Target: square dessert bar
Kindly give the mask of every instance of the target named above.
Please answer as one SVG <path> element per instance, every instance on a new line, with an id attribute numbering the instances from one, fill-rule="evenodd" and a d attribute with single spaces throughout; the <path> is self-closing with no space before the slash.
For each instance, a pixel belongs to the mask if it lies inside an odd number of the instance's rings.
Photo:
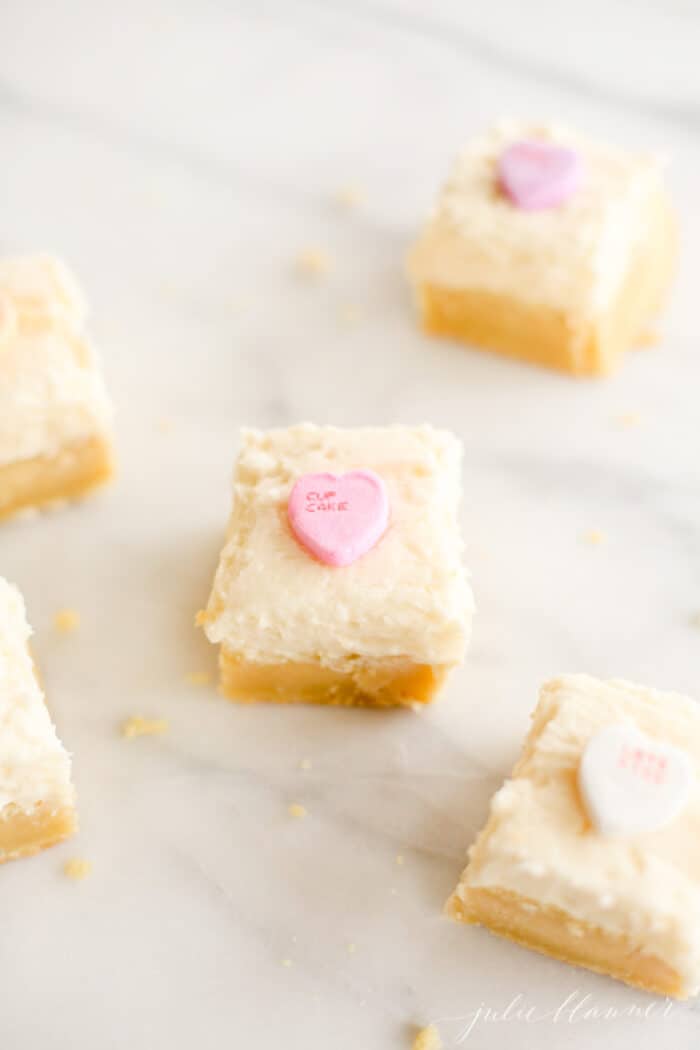
<path id="1" fill-rule="evenodd" d="M 0 260 L 0 519 L 26 507 L 39 507 L 56 501 L 75 498 L 112 476 L 111 410 L 94 352 L 83 336 L 86 311 L 83 296 L 63 264 L 46 256 L 29 256 Z"/>
<path id="2" fill-rule="evenodd" d="M 472 142 L 460 155 L 425 228 L 411 252 L 408 267 L 425 331 L 582 376 L 607 374 L 616 368 L 624 351 L 649 337 L 649 326 L 660 309 L 675 267 L 677 240 L 675 222 L 662 179 L 662 164 L 656 157 L 631 154 L 619 148 L 591 142 L 563 128 L 507 122 Z"/>
<path id="3" fill-rule="evenodd" d="M 234 477 L 234 504 L 208 607 L 199 617 L 211 642 L 220 644 L 221 690 L 233 700 L 354 704 L 388 706 L 430 702 L 451 667 L 463 660 L 474 604 L 462 560 L 462 543 L 458 521 L 461 445 L 451 434 L 426 426 L 343 429 L 305 424 L 284 429 L 244 431 Z"/>
<path id="4" fill-rule="evenodd" d="M 544 685 L 523 752 L 511 776 L 492 801 L 489 819 L 469 854 L 470 860 L 447 910 L 456 920 L 487 925 L 492 931 L 550 956 L 600 972 L 663 995 L 686 998 L 700 989 L 700 706 L 684 696 L 653 691 L 624 681 L 604 681 L 572 674 Z"/>
<path id="5" fill-rule="evenodd" d="M 0 576 L 0 863 L 37 852 L 62 840 L 73 833 L 76 825 L 74 791 L 71 782 L 70 758 L 60 743 L 47 709 L 28 646 L 31 630 L 26 619 L 24 602 L 18 590 Z"/>

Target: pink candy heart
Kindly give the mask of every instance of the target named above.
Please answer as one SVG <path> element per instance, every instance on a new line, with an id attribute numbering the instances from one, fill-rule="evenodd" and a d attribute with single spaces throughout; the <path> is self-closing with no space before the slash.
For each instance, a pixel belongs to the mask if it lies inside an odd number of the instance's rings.
<path id="1" fill-rule="evenodd" d="M 518 141 L 504 150 L 499 159 L 497 169 L 498 181 L 503 191 L 518 208 L 525 210 L 538 210 L 554 207 L 567 201 L 578 189 L 581 179 L 582 167 L 579 155 L 572 149 L 537 140 Z"/>
<path id="2" fill-rule="evenodd" d="M 669 744 L 646 735 L 633 725 L 615 724 L 600 730 L 589 740 L 581 759 L 578 776 L 579 788 L 592 822 L 602 834 L 626 836 L 659 830 L 674 819 L 688 802 L 693 779 L 691 762 L 685 752 Z"/>
<path id="3" fill-rule="evenodd" d="M 369 470 L 356 470 L 340 475 L 325 473 L 307 474 L 298 479 L 294 485 L 288 501 L 288 518 L 294 535 L 307 550 L 323 563 L 339 567 L 351 564 L 374 547 L 388 527 L 389 507 L 385 484 L 379 476 Z"/>

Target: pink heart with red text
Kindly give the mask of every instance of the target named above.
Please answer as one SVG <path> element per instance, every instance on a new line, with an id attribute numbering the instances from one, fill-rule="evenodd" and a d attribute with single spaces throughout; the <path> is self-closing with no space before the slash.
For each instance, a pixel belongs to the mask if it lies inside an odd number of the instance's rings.
<path id="1" fill-rule="evenodd" d="M 294 534 L 303 547 L 323 563 L 338 567 L 351 564 L 374 547 L 386 530 L 389 516 L 389 506 L 385 483 L 379 476 L 368 470 L 355 470 L 341 475 L 326 473 L 307 474 L 298 479 L 292 489 L 288 503 L 288 518 Z"/>

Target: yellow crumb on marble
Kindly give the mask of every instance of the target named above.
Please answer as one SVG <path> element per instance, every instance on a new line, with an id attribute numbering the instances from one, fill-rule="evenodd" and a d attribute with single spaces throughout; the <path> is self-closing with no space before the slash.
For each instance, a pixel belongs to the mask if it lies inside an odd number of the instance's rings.
<path id="1" fill-rule="evenodd" d="M 281 965 L 286 968 L 290 968 L 292 965 L 292 960 L 288 958 L 282 960 Z"/>
<path id="2" fill-rule="evenodd" d="M 400 866 L 404 864 L 404 856 L 400 854 L 397 854 L 396 858 L 396 864 Z"/>
<path id="3" fill-rule="evenodd" d="M 307 758 L 303 758 L 299 763 L 299 768 L 303 771 L 309 771 L 312 767 L 312 763 L 311 759 Z"/>
<path id="4" fill-rule="evenodd" d="M 616 416 L 616 421 L 620 426 L 628 429 L 639 426 L 641 423 L 641 414 L 637 412 L 626 412 Z"/>
<path id="5" fill-rule="evenodd" d="M 64 499 L 60 499 L 56 499 L 50 500 L 45 503 L 42 503 L 40 514 L 43 515 L 47 515 L 58 513 L 64 510 L 68 505 L 68 500 Z"/>
<path id="6" fill-rule="evenodd" d="M 340 207 L 348 210 L 353 209 L 360 205 L 365 200 L 365 194 L 359 187 L 352 185 L 345 185 L 338 188 L 333 195 L 334 202 Z"/>
<path id="7" fill-rule="evenodd" d="M 442 1050 L 443 1044 L 438 1030 L 436 1026 L 431 1024 L 419 1030 L 415 1038 L 413 1045 L 413 1050 Z"/>
<path id="8" fill-rule="evenodd" d="M 570 934 L 574 937 L 579 938 L 583 938 L 585 935 L 585 931 L 583 927 L 578 923 L 574 922 L 566 923 L 566 928 Z"/>
<path id="9" fill-rule="evenodd" d="M 288 808 L 288 812 L 290 816 L 296 819 L 300 819 L 307 816 L 307 809 L 299 803 L 291 803 Z"/>
<path id="10" fill-rule="evenodd" d="M 601 530 L 595 529 L 591 529 L 584 534 L 583 539 L 588 545 L 597 546 L 603 544 L 606 540 L 606 535 Z"/>
<path id="11" fill-rule="evenodd" d="M 349 942 L 346 947 L 349 954 L 354 954 L 356 951 L 356 944 L 352 942 Z"/>
<path id="12" fill-rule="evenodd" d="M 211 680 L 211 676 L 210 672 L 204 671 L 187 672 L 184 677 L 186 684 L 193 686 L 205 686 L 210 684 Z"/>
<path id="13" fill-rule="evenodd" d="M 181 293 L 181 288 L 176 283 L 169 281 L 160 281 L 157 286 L 157 291 L 159 296 L 166 300 L 171 301 L 180 297 Z"/>
<path id="14" fill-rule="evenodd" d="M 355 304 L 343 304 L 338 311 L 338 321 L 345 327 L 351 327 L 357 324 L 361 316 L 361 311 Z"/>
<path id="15" fill-rule="evenodd" d="M 297 257 L 296 262 L 296 268 L 298 272 L 307 277 L 317 278 L 327 274 L 330 269 L 330 261 L 328 256 L 323 250 L 313 247 L 305 248 Z"/>
<path id="16" fill-rule="evenodd" d="M 64 608 L 56 612 L 54 619 L 54 625 L 57 631 L 63 634 L 69 634 L 74 632 L 80 627 L 80 615 L 75 609 L 69 608 Z"/>
<path id="17" fill-rule="evenodd" d="M 657 346 L 661 339 L 661 335 L 658 329 L 652 328 L 646 328 L 639 336 L 635 342 L 635 348 L 644 348 Z"/>
<path id="18" fill-rule="evenodd" d="M 68 877 L 74 880 L 79 881 L 83 880 L 91 874 L 92 870 L 92 863 L 86 859 L 80 858 L 73 858 L 66 861 L 63 867 L 64 874 Z"/>
<path id="19" fill-rule="evenodd" d="M 132 716 L 123 723 L 121 729 L 122 736 L 129 739 L 146 735 L 156 735 L 166 732 L 168 728 L 168 724 L 167 720 L 161 719 L 149 719 L 142 716 Z"/>
<path id="20" fill-rule="evenodd" d="M 228 307 L 231 314 L 235 316 L 240 315 L 250 308 L 253 300 L 251 295 L 240 295 L 234 296 L 228 301 Z"/>

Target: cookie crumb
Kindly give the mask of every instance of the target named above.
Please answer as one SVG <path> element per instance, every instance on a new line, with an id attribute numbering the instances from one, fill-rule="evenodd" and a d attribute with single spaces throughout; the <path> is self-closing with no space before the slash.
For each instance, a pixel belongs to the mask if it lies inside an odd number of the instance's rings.
<path id="1" fill-rule="evenodd" d="M 347 947 L 347 952 L 350 954 L 354 954 L 356 951 L 356 944 L 352 942 L 349 942 L 346 947 Z"/>
<path id="2" fill-rule="evenodd" d="M 72 858 L 65 862 L 63 869 L 65 875 L 70 878 L 76 881 L 81 881 L 88 877 L 92 871 L 92 863 L 86 859 L 78 858 Z"/>
<path id="3" fill-rule="evenodd" d="M 64 608 L 56 612 L 54 619 L 54 625 L 57 631 L 63 634 L 69 634 L 74 632 L 80 627 L 80 615 L 75 609 L 69 608 Z"/>
<path id="4" fill-rule="evenodd" d="M 299 763 L 299 768 L 303 771 L 309 771 L 312 767 L 312 763 L 311 759 L 307 758 L 303 758 Z"/>
<path id="5" fill-rule="evenodd" d="M 337 206 L 349 210 L 356 208 L 364 201 L 365 197 L 364 193 L 359 187 L 352 185 L 345 185 L 338 188 L 333 195 L 333 199 Z"/>
<path id="6" fill-rule="evenodd" d="M 163 719 L 150 719 L 140 716 L 132 716 L 123 723 L 121 730 L 122 736 L 129 739 L 146 735 L 156 735 L 166 732 L 168 728 L 168 722 Z"/>
<path id="7" fill-rule="evenodd" d="M 437 1027 L 431 1024 L 419 1030 L 416 1035 L 413 1045 L 413 1050 L 442 1050 L 443 1045 Z"/>
<path id="8" fill-rule="evenodd" d="M 625 412 L 616 417 L 616 420 L 619 425 L 626 428 L 632 428 L 640 425 L 641 421 L 641 415 L 637 412 Z"/>
<path id="9" fill-rule="evenodd" d="M 252 297 L 249 295 L 239 295 L 231 298 L 228 303 L 229 311 L 234 317 L 245 313 L 252 303 Z"/>
<path id="10" fill-rule="evenodd" d="M 643 348 L 655 346 L 660 342 L 661 335 L 658 329 L 652 328 L 647 328 L 639 335 L 635 343 L 636 348 Z"/>
<path id="11" fill-rule="evenodd" d="M 38 519 L 41 517 L 41 511 L 35 507 L 23 507 L 13 512 L 10 516 L 13 521 L 30 521 Z"/>
<path id="12" fill-rule="evenodd" d="M 397 854 L 395 860 L 396 860 L 396 864 L 400 866 L 404 864 L 404 856 L 400 854 Z"/>
<path id="13" fill-rule="evenodd" d="M 567 923 L 566 927 L 568 931 L 573 937 L 578 938 L 582 938 L 586 935 L 584 929 L 579 923 L 571 922 Z"/>
<path id="14" fill-rule="evenodd" d="M 282 960 L 281 965 L 286 968 L 291 968 L 292 966 L 292 960 L 288 958 Z"/>
<path id="15" fill-rule="evenodd" d="M 300 819 L 307 816 L 307 809 L 299 803 L 291 803 L 288 808 L 288 812 L 290 816 L 296 819 Z"/>
<path id="16" fill-rule="evenodd" d="M 206 609 L 199 609 L 195 615 L 194 625 L 200 627 L 207 623 L 208 617 Z"/>
<path id="17" fill-rule="evenodd" d="M 184 677 L 186 684 L 193 686 L 205 686 L 210 684 L 211 680 L 211 674 L 206 671 L 197 671 L 186 673 Z"/>
<path id="18" fill-rule="evenodd" d="M 340 307 L 338 311 L 338 321 L 345 327 L 352 327 L 357 324 L 360 319 L 361 313 L 358 307 L 353 304 L 345 304 Z"/>
<path id="19" fill-rule="evenodd" d="M 328 273 L 330 269 L 330 261 L 326 253 L 318 248 L 309 247 L 301 252 L 296 259 L 296 269 L 304 276 L 314 278 L 318 278 Z"/>
<path id="20" fill-rule="evenodd" d="M 595 529 L 591 529 L 585 533 L 583 537 L 584 541 L 590 545 L 597 546 L 603 544 L 606 540 L 606 535 L 601 530 Z"/>
<path id="21" fill-rule="evenodd" d="M 47 514 L 59 513 L 69 506 L 68 501 L 69 500 L 57 498 L 57 499 L 50 500 L 42 504 L 41 509 L 42 513 Z"/>

